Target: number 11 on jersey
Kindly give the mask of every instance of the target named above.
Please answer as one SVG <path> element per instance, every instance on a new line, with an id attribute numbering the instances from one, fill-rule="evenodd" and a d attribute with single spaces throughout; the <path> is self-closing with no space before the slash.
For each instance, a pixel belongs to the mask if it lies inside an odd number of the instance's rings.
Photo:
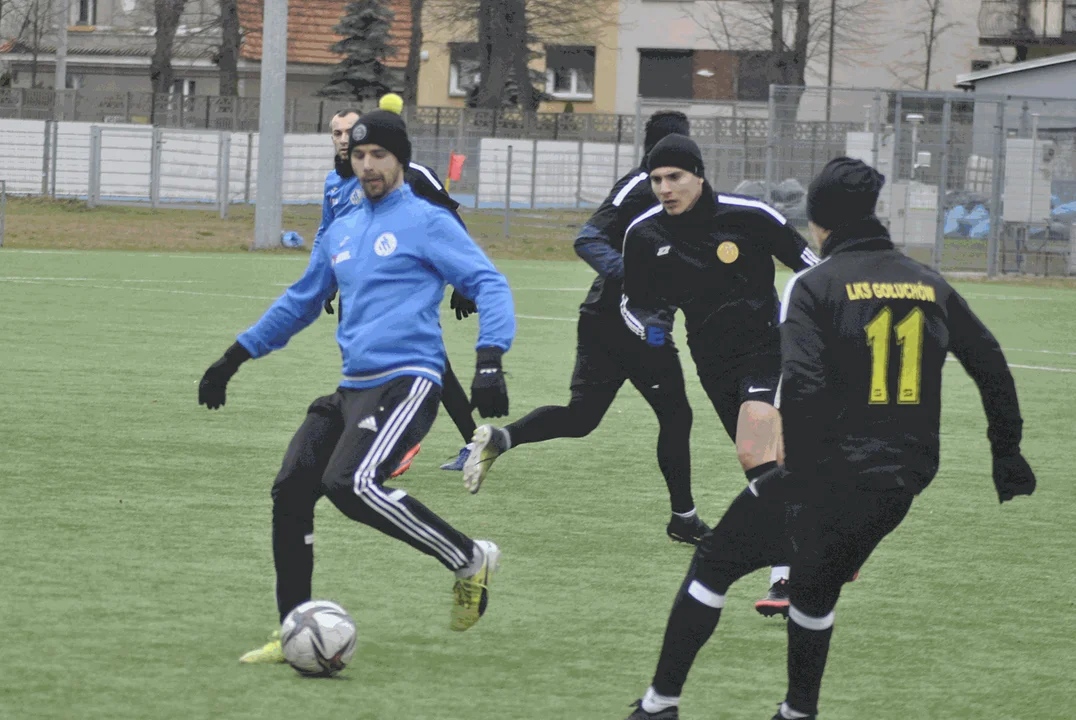
<path id="1" fill-rule="evenodd" d="M 897 393 L 897 404 L 918 404 L 920 400 L 922 346 L 925 317 L 921 308 L 915 308 L 893 327 L 892 322 L 892 310 L 886 305 L 864 328 L 871 353 L 871 366 L 869 404 L 885 404 L 889 403 L 888 373 L 890 350 L 890 332 L 892 327 L 896 342 L 900 349 L 900 366 Z"/>

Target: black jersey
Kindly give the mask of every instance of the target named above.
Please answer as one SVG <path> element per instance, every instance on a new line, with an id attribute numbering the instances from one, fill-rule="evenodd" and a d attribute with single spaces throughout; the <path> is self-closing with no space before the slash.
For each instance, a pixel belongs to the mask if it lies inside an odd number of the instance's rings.
<path id="1" fill-rule="evenodd" d="M 626 325 L 643 338 L 648 318 L 657 317 L 671 324 L 673 307 L 684 312 L 689 344 L 697 362 L 719 361 L 778 348 L 777 322 L 778 300 L 774 284 L 775 274 L 774 257 L 793 270 L 799 271 L 819 262 L 803 237 L 780 213 L 757 199 L 714 192 L 706 182 L 702 195 L 692 209 L 679 215 L 668 215 L 660 204 L 653 206 L 630 223 L 624 239 L 625 274 L 621 309 Z"/>
<path id="2" fill-rule="evenodd" d="M 459 203 L 452 198 L 445 190 L 437 175 L 431 168 L 411 161 L 404 172 L 404 179 L 411 187 L 415 195 L 441 207 L 448 209 L 462 225 L 464 224 L 458 213 Z"/>
<path id="3" fill-rule="evenodd" d="M 656 200 L 651 190 L 648 175 L 641 167 L 636 167 L 619 179 L 603 202 L 583 226 L 575 243 L 575 252 L 598 273 L 579 311 L 587 313 L 617 313 L 622 292 L 623 265 L 622 250 L 624 232 L 632 220 L 654 204 Z"/>
<path id="4" fill-rule="evenodd" d="M 917 494 L 932 480 L 938 467 L 942 368 L 948 351 L 956 356 L 980 389 L 989 424 L 988 432 L 995 454 L 1019 447 L 1022 425 L 1014 382 L 998 342 L 941 275 L 896 251 L 884 227 L 874 218 L 848 226 L 828 239 L 823 249 L 824 261 L 793 278 L 785 290 L 781 321 L 782 377 L 778 401 L 783 420 L 787 468 L 821 478 L 853 478 L 858 485 L 869 488 L 903 487 Z"/>

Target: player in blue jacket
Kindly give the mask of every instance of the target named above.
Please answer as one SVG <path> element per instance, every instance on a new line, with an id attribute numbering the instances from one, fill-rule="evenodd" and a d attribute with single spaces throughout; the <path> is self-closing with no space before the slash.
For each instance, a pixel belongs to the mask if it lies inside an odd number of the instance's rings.
<path id="1" fill-rule="evenodd" d="M 327 175 L 325 182 L 322 218 L 316 237 L 320 237 L 335 219 L 348 213 L 362 203 L 363 193 L 359 180 L 352 169 L 348 153 L 350 130 L 361 114 L 357 109 L 343 109 L 335 114 L 330 121 L 330 130 L 334 148 L 334 170 Z M 446 357 L 446 362 L 442 383 L 442 403 L 466 444 L 470 443 L 476 427 L 466 393 Z M 415 162 L 409 162 L 404 168 L 404 179 L 417 196 L 450 210 L 462 226 L 463 222 L 456 211 L 459 206 L 447 193 L 432 169 Z M 450 309 L 455 311 L 457 319 L 466 318 L 476 310 L 475 304 L 454 288 L 450 301 Z M 418 449 L 417 445 L 406 454 L 393 476 L 400 474 L 408 468 Z M 444 470 L 461 470 L 466 453 L 461 451 L 460 456 L 441 466 Z M 324 306 L 328 313 L 334 313 L 332 302 L 335 294 L 327 299 Z M 338 302 L 336 313 L 342 318 L 343 306 Z M 385 99 L 393 95 L 382 97 L 382 106 L 386 106 Z"/>
<path id="2" fill-rule="evenodd" d="M 206 372 L 199 386 L 199 402 L 214 410 L 225 404 L 227 383 L 242 362 L 284 347 L 288 340 L 319 317 L 325 300 L 337 289 L 347 309 L 335 333 L 343 358 L 343 377 L 335 393 L 315 400 L 289 446 L 273 487 L 273 548 L 277 579 L 276 598 L 281 621 L 293 608 L 311 598 L 314 505 L 323 494 L 348 517 L 371 526 L 435 558 L 456 575 L 450 629 L 462 631 L 472 626 L 486 610 L 490 577 L 497 568 L 501 551 L 494 542 L 469 538 L 405 492 L 383 484 L 402 456 L 427 433 L 437 413 L 445 357 L 438 312 L 447 282 L 475 299 L 480 313 L 476 374 L 471 389 L 471 403 L 484 418 L 508 414 L 508 397 L 500 360 L 515 336 L 512 294 L 506 281 L 448 211 L 416 197 L 402 176 L 412 149 L 401 117 L 375 110 L 352 127 L 349 156 L 366 200 L 316 238 L 307 270 Z M 279 636 L 240 659 L 250 663 L 283 662 Z"/>

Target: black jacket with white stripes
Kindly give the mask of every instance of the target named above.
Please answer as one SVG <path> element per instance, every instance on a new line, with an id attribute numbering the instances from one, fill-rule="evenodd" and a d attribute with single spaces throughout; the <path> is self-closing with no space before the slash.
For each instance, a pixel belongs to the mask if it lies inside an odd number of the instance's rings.
<path id="1" fill-rule="evenodd" d="M 641 167 L 636 167 L 619 179 L 603 202 L 583 226 L 574 244 L 576 253 L 598 273 L 586 298 L 580 308 L 580 312 L 617 314 L 620 301 L 624 268 L 622 250 L 624 232 L 632 220 L 656 202 L 647 174 Z"/>
<path id="2" fill-rule="evenodd" d="M 819 262 L 800 233 L 777 211 L 755 198 L 714 192 L 705 182 L 702 195 L 692 209 L 680 215 L 668 215 L 660 204 L 652 207 L 631 222 L 624 238 L 624 293 L 621 304 L 622 315 L 630 330 L 645 339 L 645 327 L 652 318 L 671 326 L 673 309 L 680 308 L 684 314 L 689 346 L 696 361 L 708 364 L 761 352 L 777 352 L 778 340 L 777 325 L 778 304 L 773 257 L 797 272 Z"/>
<path id="3" fill-rule="evenodd" d="M 1017 451 L 1022 437 L 1022 424 L 1014 381 L 998 342 L 941 275 L 896 251 L 885 228 L 874 218 L 841 227 L 822 247 L 824 261 L 791 279 L 785 290 L 781 316 L 782 377 L 778 401 L 783 421 L 787 468 L 823 483 L 853 483 L 861 489 L 904 489 L 917 494 L 932 480 L 938 468 L 942 370 L 948 352 L 953 352 L 979 388 L 988 420 L 988 436 L 996 456 Z"/>

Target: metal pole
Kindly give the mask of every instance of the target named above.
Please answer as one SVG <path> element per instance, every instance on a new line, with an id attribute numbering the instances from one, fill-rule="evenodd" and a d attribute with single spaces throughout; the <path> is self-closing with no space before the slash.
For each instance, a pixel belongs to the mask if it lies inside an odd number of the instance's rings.
<path id="1" fill-rule="evenodd" d="M 575 204 L 576 208 L 581 207 L 581 194 L 583 173 L 584 157 L 584 145 L 581 139 L 578 143 L 577 182 L 575 197 Z"/>
<path id="2" fill-rule="evenodd" d="M 54 121 L 46 119 L 44 129 L 43 157 L 41 187 L 41 195 L 48 197 L 49 175 L 49 170 L 51 157 L 52 125 Z"/>
<path id="3" fill-rule="evenodd" d="M 96 206 L 99 200 L 100 189 L 101 159 L 101 142 L 102 132 L 100 127 L 95 125 L 90 128 L 90 147 L 89 170 L 87 201 L 87 206 L 92 209 Z"/>
<path id="4" fill-rule="evenodd" d="M 58 161 L 58 132 L 59 122 L 53 122 L 52 127 L 52 161 L 50 169 L 50 198 L 56 199 L 56 180 Z"/>
<path id="5" fill-rule="evenodd" d="M 991 197 L 990 228 L 987 249 L 987 277 L 996 277 L 998 270 L 998 259 L 999 241 L 1003 219 L 1002 214 L 1002 193 L 1003 179 L 1002 170 L 1005 141 L 1005 102 L 998 102 L 994 131 L 994 144 L 991 170 Z"/>
<path id="6" fill-rule="evenodd" d="M 635 107 L 634 129 L 633 166 L 639 166 L 642 156 L 643 134 L 643 130 L 642 97 L 637 95 Z"/>
<path id="7" fill-rule="evenodd" d="M 831 118 L 834 57 L 835 31 L 835 12 L 836 0 L 830 0 L 830 13 L 829 20 L 827 70 L 826 112 L 825 119 L 828 125 Z"/>
<path id="8" fill-rule="evenodd" d="M 532 142 L 531 168 L 530 191 L 530 208 L 534 210 L 536 202 L 537 160 L 538 162 L 537 149 L 537 139 Z"/>
<path id="9" fill-rule="evenodd" d="M 251 201 L 251 175 L 253 154 L 254 136 L 253 132 L 247 132 L 247 148 L 245 169 L 244 190 L 244 202 L 248 205 Z"/>
<path id="10" fill-rule="evenodd" d="M 935 244 L 932 259 L 932 264 L 935 271 L 940 271 L 943 259 L 944 249 L 945 201 L 947 192 L 950 152 L 951 115 L 952 105 L 951 97 L 947 94 L 944 101 L 943 110 L 941 136 L 942 134 L 940 172 L 937 191 L 936 226 Z"/>
<path id="11" fill-rule="evenodd" d="M 0 179 L 0 247 L 2 247 L 4 238 L 5 229 L 6 207 L 6 202 L 7 198 L 6 193 L 6 181 Z"/>
<path id="12" fill-rule="evenodd" d="M 777 115 L 775 94 L 776 86 L 772 84 L 769 87 L 768 118 L 768 130 L 765 159 L 766 164 L 765 169 L 766 200 L 772 203 L 772 190 L 776 173 L 776 160 L 775 155 Z"/>
<path id="13" fill-rule="evenodd" d="M 1029 238 L 1031 226 L 1034 220 L 1033 215 L 1033 208 L 1035 181 L 1036 172 L 1038 168 L 1037 155 L 1037 135 L 1040 113 L 1032 113 L 1031 148 L 1031 163 L 1028 190 L 1028 234 Z"/>
<path id="14" fill-rule="evenodd" d="M 153 128 L 151 136 L 150 201 L 152 209 L 157 209 L 159 205 L 160 195 L 160 158 L 163 141 L 163 130 L 160 128 Z"/>
<path id="15" fill-rule="evenodd" d="M 623 116 L 618 114 L 617 117 L 617 129 L 614 147 L 613 176 L 612 180 L 614 184 L 620 176 L 619 162 L 620 152 L 620 148 L 622 140 L 622 124 Z"/>
<path id="16" fill-rule="evenodd" d="M 876 91 L 874 98 L 874 104 L 872 110 L 871 126 L 872 138 L 872 167 L 878 169 L 880 144 L 881 120 L 881 105 L 882 99 L 880 91 Z"/>
<path id="17" fill-rule="evenodd" d="M 508 238 L 510 234 L 510 216 L 511 194 L 512 164 L 512 153 L 513 149 L 510 144 L 507 148 L 506 173 L 504 209 L 504 218 L 503 237 Z"/>
<path id="18" fill-rule="evenodd" d="M 63 120 L 65 112 L 66 68 L 68 41 L 68 34 L 67 29 L 70 16 L 70 0 L 60 0 L 57 15 L 57 43 L 55 57 L 55 77 L 54 86 L 56 94 L 56 104 L 54 110 L 56 120 Z"/>
<path id="19" fill-rule="evenodd" d="M 262 249 L 276 246 L 280 242 L 282 222 L 282 189 L 283 160 L 287 29 L 287 2 L 264 2 L 259 115 L 259 147 L 267 152 L 259 152 L 257 179 L 258 194 L 255 215 L 255 234 L 253 247 Z"/>
<path id="20" fill-rule="evenodd" d="M 229 207 L 230 175 L 230 161 L 231 139 L 230 132 L 221 131 L 219 137 L 219 161 L 218 184 L 220 219 L 227 219 Z"/>
<path id="21" fill-rule="evenodd" d="M 892 182 L 897 182 L 900 178 L 900 170 L 901 166 L 900 155 L 902 124 L 902 113 L 903 93 L 899 91 L 895 92 L 894 107 L 894 126 L 893 153 Z"/>

